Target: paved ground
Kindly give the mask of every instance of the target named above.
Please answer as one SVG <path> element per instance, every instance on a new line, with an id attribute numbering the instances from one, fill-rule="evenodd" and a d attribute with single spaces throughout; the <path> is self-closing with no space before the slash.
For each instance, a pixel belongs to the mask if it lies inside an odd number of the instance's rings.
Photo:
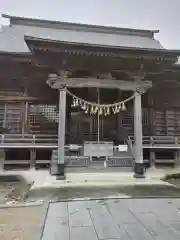
<path id="1" fill-rule="evenodd" d="M 65 169 L 66 174 L 71 173 L 83 173 L 81 172 L 86 173 L 124 173 L 124 172 L 128 173 L 132 173 L 133 171 L 132 172 L 132 167 L 115 167 L 109 168 L 111 167 L 107 168 L 103 167 L 103 165 L 102 163 L 102 167 L 97 167 L 93 166 L 89 167 L 70 167 Z"/>
<path id="2" fill-rule="evenodd" d="M 146 198 L 151 197 L 149 198 L 156 197 L 162 198 L 169 197 L 179 197 L 180 199 L 180 188 L 172 187 L 174 186 L 160 185 L 137 185 L 131 186 L 125 185 L 127 186 L 120 185 L 122 186 L 105 186 L 101 187 L 97 186 L 98 187 L 87 186 L 79 187 L 53 188 L 33 189 L 29 194 L 29 200 L 37 200 L 41 199 L 61 201 L 64 200 L 69 200 L 83 198 L 100 199 L 109 197 L 110 198 L 114 197 L 121 198 Z"/>
<path id="3" fill-rule="evenodd" d="M 26 207 L 6 208 L 0 208 L 0 240 L 36 240 L 36 236 L 38 235 L 41 230 L 42 224 L 44 217 L 44 207 L 43 205 L 41 206 Z"/>
<path id="4" fill-rule="evenodd" d="M 81 201 L 67 202 L 51 203 L 48 212 L 43 235 L 42 240 L 47 240 L 51 239 L 56 240 L 80 240 L 78 239 L 95 240 L 148 240 L 180 240 L 180 199 L 129 199 L 123 200 L 114 200 L 92 201 Z"/>
<path id="5" fill-rule="evenodd" d="M 86 180 L 83 174 L 79 174 L 69 175 L 67 180 L 60 185 L 53 182 L 53 178 L 44 171 L 40 172 L 36 172 L 28 171 L 25 175 L 29 181 L 34 180 L 34 176 L 41 184 L 41 181 L 48 181 L 52 179 L 51 187 L 35 188 L 29 194 L 28 200 L 36 200 L 41 199 L 58 201 L 60 202 L 50 204 L 44 231 L 43 240 L 55 239 L 67 240 L 88 239 L 95 240 L 113 240 L 117 239 L 122 240 L 139 240 L 144 239 L 148 240 L 155 239 L 159 240 L 164 239 L 173 240 L 180 239 L 180 187 L 177 188 L 159 181 L 149 178 L 142 180 L 142 184 L 138 185 L 129 173 L 125 175 L 115 173 L 107 175 L 96 174 L 92 175 L 85 174 Z M 41 215 L 43 210 L 35 207 L 26 208 L 8 209 L 0 209 L 0 239 L 13 239 L 22 240 L 35 239 L 33 235 L 40 230 L 40 226 L 42 223 Z M 0 201 L 1 201 L 8 187 L 2 185 L 0 189 Z M 158 172 L 152 176 L 157 179 L 164 173 Z M 80 198 L 101 199 L 97 200 L 79 201 Z M 94 184 L 97 182 L 102 182 L 102 186 Z M 126 181 L 126 185 L 123 185 L 123 181 Z M 120 185 L 115 185 L 120 182 Z"/>

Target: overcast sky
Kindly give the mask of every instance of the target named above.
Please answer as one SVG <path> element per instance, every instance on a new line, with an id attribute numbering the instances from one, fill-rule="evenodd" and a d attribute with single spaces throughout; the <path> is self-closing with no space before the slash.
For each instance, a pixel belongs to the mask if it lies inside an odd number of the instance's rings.
<path id="1" fill-rule="evenodd" d="M 152 29 L 159 29 L 161 33 L 156 36 L 166 48 L 180 49 L 180 0 L 0 0 L 0 13 L 4 13 L 18 16 L 40 18 L 52 20 L 66 21 L 102 25 L 110 25 L 114 26 L 135 28 Z M 0 24 L 7 24 L 7 21 L 4 21 L 1 17 Z"/>

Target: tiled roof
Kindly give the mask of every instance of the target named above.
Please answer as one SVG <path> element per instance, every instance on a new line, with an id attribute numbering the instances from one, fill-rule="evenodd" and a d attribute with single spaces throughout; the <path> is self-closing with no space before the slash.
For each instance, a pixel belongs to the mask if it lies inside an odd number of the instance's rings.
<path id="1" fill-rule="evenodd" d="M 2 31 L 0 33 L 0 51 L 10 52 L 15 53 L 25 53 L 30 52 L 24 40 L 24 36 L 26 35 L 38 38 L 42 38 L 51 40 L 72 42 L 93 44 L 110 46 L 110 47 L 114 46 L 125 47 L 139 48 L 148 49 L 163 49 L 163 48 L 159 41 L 155 40 L 150 37 L 146 36 L 138 36 L 136 32 L 136 34 L 128 34 L 112 33 L 81 30 L 76 30 L 75 28 L 69 29 L 55 28 L 26 25 L 20 24 L 16 24 L 2 27 Z"/>
<path id="2" fill-rule="evenodd" d="M 124 33 L 133 35 L 144 36 L 148 37 L 153 38 L 154 34 L 159 32 L 159 30 L 154 30 L 140 29 L 119 27 L 109 26 L 95 25 L 89 24 L 75 23 L 69 22 L 57 21 L 41 19 L 19 17 L 10 15 L 2 14 L 2 17 L 10 20 L 10 24 L 13 25 L 27 25 L 44 27 L 64 29 L 73 29 L 78 30 L 76 29 L 83 30 L 97 32 L 111 33 L 116 34 L 114 33 L 119 33 L 123 34 Z"/>

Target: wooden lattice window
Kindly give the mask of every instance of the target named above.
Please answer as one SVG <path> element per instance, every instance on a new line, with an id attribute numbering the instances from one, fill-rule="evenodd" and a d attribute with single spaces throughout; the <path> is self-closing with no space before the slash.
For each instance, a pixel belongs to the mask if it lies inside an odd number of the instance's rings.
<path id="1" fill-rule="evenodd" d="M 142 124 L 147 126 L 148 124 L 149 126 L 149 116 L 148 109 L 143 109 L 142 114 Z"/>
<path id="2" fill-rule="evenodd" d="M 14 133 L 19 133 L 21 130 L 21 105 L 19 104 L 15 104 L 5 103 L 0 105 L 0 127 L 2 127 L 8 130 L 9 132 Z"/>
<path id="3" fill-rule="evenodd" d="M 4 126 L 4 119 L 5 115 L 4 117 L 5 113 L 5 104 L 0 104 L 0 127 L 3 128 Z"/>

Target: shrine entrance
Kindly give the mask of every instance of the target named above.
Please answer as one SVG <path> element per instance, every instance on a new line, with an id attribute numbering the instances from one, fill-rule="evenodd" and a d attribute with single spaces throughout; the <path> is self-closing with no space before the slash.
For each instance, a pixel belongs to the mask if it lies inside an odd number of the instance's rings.
<path id="1" fill-rule="evenodd" d="M 84 117 L 87 127 L 87 137 L 93 140 L 97 138 L 97 143 L 100 143 L 101 137 L 105 139 L 108 134 L 107 138 L 111 138 L 111 150 L 113 146 L 113 141 L 116 134 L 115 131 L 121 131 L 115 123 L 116 128 L 108 122 L 111 114 L 116 116 L 127 108 L 126 104 L 132 101 L 134 121 L 133 123 L 134 127 L 134 147 L 132 150 L 134 162 L 134 177 L 144 177 L 143 145 L 142 138 L 142 101 L 141 97 L 148 89 L 152 87 L 152 74 L 161 72 L 169 63 L 170 66 L 177 56 L 177 52 L 172 52 L 167 50 L 157 49 L 149 49 L 133 48 L 117 46 L 107 46 L 96 44 L 90 44 L 59 41 L 44 39 L 40 39 L 32 37 L 25 37 L 25 40 L 36 61 L 40 64 L 47 66 L 52 69 L 52 74 L 50 74 L 47 83 L 51 88 L 59 90 L 59 111 L 58 134 L 57 167 L 58 168 L 57 175 L 64 178 L 65 156 L 65 151 L 66 127 L 67 121 L 66 117 L 67 101 L 67 95 L 71 96 L 74 106 L 80 108 L 83 115 L 87 114 L 89 117 Z M 86 94 L 82 97 L 78 94 L 82 92 L 86 93 L 84 89 L 93 89 L 116 90 L 125 93 L 132 93 L 128 96 L 118 99 L 116 94 L 110 94 L 110 96 L 106 96 L 108 101 L 100 102 L 100 97 L 93 99 L 88 99 L 91 94 Z M 123 79 L 115 74 L 123 72 Z M 72 90 L 77 88 L 79 93 L 76 93 Z M 96 117 L 97 115 L 97 121 L 92 120 Z M 111 151 L 111 155 L 114 162 L 114 158 Z M 109 126 L 113 127 L 112 132 Z M 93 135 L 97 130 L 97 135 Z M 84 150 L 86 144 L 84 141 Z M 78 127 L 82 128 L 82 124 Z M 102 145 L 98 144 L 99 148 Z M 124 77 L 126 74 L 127 78 Z"/>
<path id="2" fill-rule="evenodd" d="M 76 106 L 71 105 L 71 116 L 67 124 L 70 125 L 70 130 L 71 137 L 68 143 L 75 144 L 82 144 L 86 141 L 112 141 L 116 145 L 120 144 L 124 144 L 124 140 L 126 139 L 128 135 L 133 135 L 134 126 L 133 101 L 126 102 L 125 108 L 118 112 L 114 114 L 112 110 L 109 115 L 99 114 L 101 115 L 95 114 L 89 114 L 82 110 L 78 105 Z M 103 104 L 107 104 L 119 102 L 127 98 L 132 95 L 132 92 L 126 92 L 119 89 L 114 89 L 92 88 L 87 90 L 91 97 L 91 102 Z M 83 96 L 83 99 L 89 100 L 88 95 Z M 80 96 L 79 92 L 74 91 L 75 95 Z M 92 100 L 92 92 L 96 94 Z M 84 88 L 83 87 L 82 92 L 84 92 L 88 89 Z"/>

